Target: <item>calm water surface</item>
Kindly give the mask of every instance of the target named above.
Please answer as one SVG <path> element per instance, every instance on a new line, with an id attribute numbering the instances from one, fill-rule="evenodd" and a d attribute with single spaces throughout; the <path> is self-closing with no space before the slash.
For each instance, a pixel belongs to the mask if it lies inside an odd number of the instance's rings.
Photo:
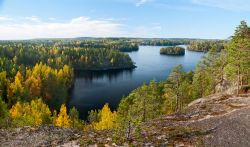
<path id="1" fill-rule="evenodd" d="M 74 87 L 71 93 L 70 99 L 67 106 L 71 107 L 75 106 L 79 110 L 81 118 L 85 119 L 89 110 L 94 109 L 98 109 L 102 108 L 105 103 L 109 103 L 111 109 L 115 109 L 118 106 L 119 102 L 123 96 L 127 96 L 131 91 L 144 83 L 148 83 L 152 80 L 160 81 L 158 80 L 165 80 L 173 67 L 181 63 L 186 71 L 193 70 L 198 62 L 204 54 L 199 52 L 192 52 L 186 50 L 185 56 L 172 56 L 160 55 L 159 51 L 161 47 L 155 46 L 140 46 L 139 51 L 128 53 L 132 59 L 136 64 L 137 68 L 132 70 L 118 71 L 94 72 L 84 72 L 75 74 L 75 80 Z"/>

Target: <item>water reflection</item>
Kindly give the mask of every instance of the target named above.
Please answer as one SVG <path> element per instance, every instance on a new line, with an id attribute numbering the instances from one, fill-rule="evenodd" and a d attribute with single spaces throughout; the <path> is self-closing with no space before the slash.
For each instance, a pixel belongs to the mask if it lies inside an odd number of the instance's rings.
<path id="1" fill-rule="evenodd" d="M 123 70 L 119 69 L 120 70 L 115 70 L 99 71 L 76 71 L 74 72 L 76 80 L 77 79 L 84 79 L 84 81 L 89 83 L 93 83 L 93 80 L 99 79 L 103 80 L 108 79 L 109 84 L 110 83 L 116 81 L 117 81 L 118 77 L 125 77 L 123 76 L 130 77 L 128 76 L 132 77 L 132 74 L 135 69 L 127 69 Z"/>
<path id="2" fill-rule="evenodd" d="M 68 102 L 68 106 L 71 107 L 75 106 L 78 110 L 80 114 L 80 118 L 86 119 L 88 110 L 89 111 L 92 109 L 98 109 L 102 108 L 105 103 L 108 103 L 113 111 L 118 105 L 120 101 L 123 96 L 127 96 L 130 92 L 138 87 L 144 83 L 148 83 L 152 80 L 160 81 L 161 80 L 165 80 L 173 67 L 179 64 L 183 64 L 184 70 L 188 71 L 194 69 L 197 63 L 204 54 L 195 52 L 186 51 L 186 55 L 181 57 L 171 56 L 164 56 L 160 55 L 160 47 L 145 46 L 141 46 L 139 51 L 129 53 L 129 55 L 136 64 L 137 68 L 130 70 L 121 70 L 99 71 L 84 71 L 75 73 L 75 78 L 74 87 L 71 92 L 70 97 L 71 97 Z"/>

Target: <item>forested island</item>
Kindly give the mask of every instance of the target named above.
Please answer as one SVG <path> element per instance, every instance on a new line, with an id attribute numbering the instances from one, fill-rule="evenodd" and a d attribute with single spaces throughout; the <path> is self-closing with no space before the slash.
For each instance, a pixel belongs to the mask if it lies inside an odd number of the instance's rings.
<path id="1" fill-rule="evenodd" d="M 199 62 L 194 71 L 185 72 L 181 64 L 175 67 L 165 81 L 157 82 L 153 81 L 148 84 L 144 84 L 133 91 L 127 96 L 122 99 L 118 107 L 115 111 L 110 111 L 109 104 L 105 104 L 102 109 L 89 111 L 88 121 L 79 119 L 79 112 L 74 108 L 68 110 L 64 103 L 67 96 L 68 89 L 72 86 L 73 76 L 74 76 L 73 69 L 96 69 L 119 68 L 134 67 L 133 62 L 127 54 L 122 53 L 117 49 L 84 48 L 88 45 L 78 45 L 76 40 L 73 47 L 63 43 L 56 44 L 54 41 L 43 42 L 31 41 L 1 41 L 0 47 L 0 128 L 14 128 L 28 126 L 34 126 L 53 125 L 66 128 L 74 128 L 86 132 L 88 136 L 80 139 L 80 143 L 84 146 L 92 145 L 94 140 L 100 136 L 105 136 L 99 141 L 102 146 L 103 142 L 114 143 L 118 145 L 139 143 L 143 145 L 148 138 L 145 138 L 145 131 L 141 129 L 145 125 L 156 122 L 147 129 L 157 127 L 157 122 L 161 121 L 165 122 L 170 119 L 176 121 L 181 120 L 180 124 L 187 119 L 195 119 L 200 112 L 195 112 L 184 117 L 183 114 L 188 104 L 196 99 L 232 89 L 234 95 L 244 94 L 249 92 L 250 76 L 250 50 L 250 29 L 246 22 L 242 21 L 240 25 L 231 39 L 223 48 L 218 49 L 217 45 L 206 46 L 202 51 L 208 51 L 204 58 Z M 156 145 L 161 138 L 167 146 L 173 142 L 166 142 L 165 138 L 174 142 L 181 137 L 188 138 L 197 134 L 201 136 L 208 133 L 209 131 L 201 132 L 191 129 L 186 126 L 181 127 L 169 125 L 156 131 L 173 132 L 168 139 L 165 134 L 155 137 L 159 140 L 154 140 Z M 209 105 L 204 105 L 199 107 L 202 114 L 206 109 L 210 109 Z M 230 96 L 226 95 L 218 100 L 228 100 Z M 226 107 L 233 108 L 243 106 L 234 104 Z M 176 47 L 172 47 L 172 52 L 176 53 Z M 217 115 L 222 111 L 212 113 Z M 96 136 L 90 133 L 98 132 Z M 172 115 L 165 117 L 163 116 L 168 114 Z M 180 116 L 175 119 L 174 115 Z M 216 110 L 220 110 L 217 106 Z"/>
<path id="2" fill-rule="evenodd" d="M 177 46 L 172 46 L 168 47 L 164 47 L 160 49 L 160 54 L 165 55 L 170 55 L 181 56 L 185 55 L 185 48 Z"/>

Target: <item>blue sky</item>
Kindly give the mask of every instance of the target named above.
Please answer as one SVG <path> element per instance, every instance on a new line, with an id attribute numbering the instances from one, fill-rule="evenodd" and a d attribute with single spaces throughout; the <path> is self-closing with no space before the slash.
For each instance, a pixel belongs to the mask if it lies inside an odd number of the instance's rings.
<path id="1" fill-rule="evenodd" d="M 43 38 L 56 38 L 85 37 L 146 37 L 169 38 L 200 38 L 223 39 L 227 38 L 232 35 L 236 26 L 243 20 L 250 21 L 250 0 L 0 0 L 0 39 L 20 39 Z"/>

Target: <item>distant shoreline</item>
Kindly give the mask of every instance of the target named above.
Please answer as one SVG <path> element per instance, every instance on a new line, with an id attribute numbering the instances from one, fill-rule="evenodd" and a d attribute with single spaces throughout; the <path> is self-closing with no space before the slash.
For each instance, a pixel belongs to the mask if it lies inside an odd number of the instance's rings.
<path id="1" fill-rule="evenodd" d="M 105 68 L 101 68 L 97 69 L 99 68 L 95 69 L 78 69 L 74 68 L 74 71 L 78 72 L 85 71 L 105 71 L 120 70 L 128 70 L 137 68 L 137 66 L 135 65 L 131 66 L 123 67 L 115 67 Z"/>

